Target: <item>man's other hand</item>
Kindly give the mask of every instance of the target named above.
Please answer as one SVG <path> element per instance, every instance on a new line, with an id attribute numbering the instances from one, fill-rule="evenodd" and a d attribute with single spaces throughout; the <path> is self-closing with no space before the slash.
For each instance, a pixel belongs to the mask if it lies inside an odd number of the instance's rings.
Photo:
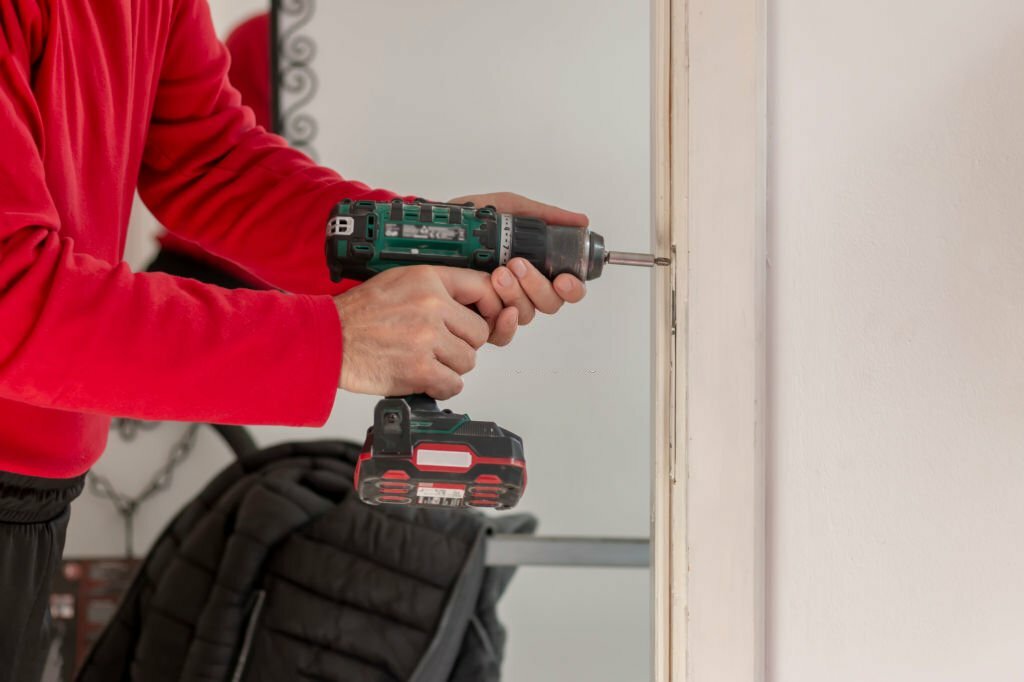
<path id="1" fill-rule="evenodd" d="M 534 318 L 537 311 L 548 314 L 556 313 L 565 302 L 576 303 L 584 297 L 586 292 L 585 284 L 577 278 L 568 274 L 561 274 L 552 282 L 539 272 L 533 265 L 523 258 L 513 258 L 506 267 L 498 267 L 491 275 L 491 281 L 495 290 L 506 307 L 499 317 L 497 331 L 528 324 Z M 471 202 L 477 207 L 492 205 L 501 213 L 538 218 L 549 224 L 585 228 L 590 224 L 587 216 L 529 199 L 515 193 L 494 193 L 459 197 L 449 202 L 458 204 Z M 513 337 L 494 334 L 490 340 L 497 345 L 506 345 Z"/>

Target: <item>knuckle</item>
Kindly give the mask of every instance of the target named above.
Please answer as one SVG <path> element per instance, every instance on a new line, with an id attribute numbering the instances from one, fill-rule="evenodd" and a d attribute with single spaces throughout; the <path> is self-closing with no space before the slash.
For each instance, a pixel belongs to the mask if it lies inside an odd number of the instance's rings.
<path id="1" fill-rule="evenodd" d="M 416 363 L 416 374 L 424 381 L 435 381 L 439 372 L 439 368 L 432 355 L 430 356 L 425 355 L 420 357 Z"/>
<path id="2" fill-rule="evenodd" d="M 421 325 L 410 334 L 413 345 L 418 348 L 423 349 L 432 349 L 436 342 L 437 338 L 437 333 L 435 328 L 431 325 Z"/>
<path id="3" fill-rule="evenodd" d="M 472 345 L 475 350 L 479 350 L 486 342 L 491 332 L 489 325 L 485 321 L 481 321 L 477 326 L 476 335 L 473 341 Z"/>
<path id="4" fill-rule="evenodd" d="M 415 265 L 405 268 L 405 270 L 409 276 L 416 279 L 427 279 L 435 275 L 432 270 L 428 265 Z"/>
<path id="5" fill-rule="evenodd" d="M 524 277 L 532 283 L 535 287 L 539 283 L 548 283 L 549 281 L 546 277 L 542 275 L 539 269 L 539 265 L 529 258 L 525 257 L 520 257 L 525 266 L 525 273 Z"/>
<path id="6" fill-rule="evenodd" d="M 503 304 L 507 307 L 517 305 L 523 298 L 523 293 L 518 284 L 513 281 L 512 285 L 506 289 L 505 288 L 498 290 L 498 295 Z"/>
<path id="7" fill-rule="evenodd" d="M 420 392 L 424 391 L 437 383 L 437 376 L 433 367 L 426 363 L 422 363 L 416 366 L 416 378 L 415 382 L 419 387 Z"/>
<path id="8" fill-rule="evenodd" d="M 503 347 L 509 345 L 513 339 L 517 330 L 517 326 L 513 321 L 509 320 L 502 323 L 495 331 L 491 339 L 491 343 L 499 347 Z"/>
<path id="9" fill-rule="evenodd" d="M 463 384 L 461 378 L 439 368 L 433 374 L 429 383 L 432 389 L 437 391 L 443 399 L 449 398 L 461 391 Z"/>
<path id="10" fill-rule="evenodd" d="M 435 380 L 434 382 L 433 374 L 429 373 L 422 373 L 417 376 L 417 378 L 412 382 L 415 387 L 415 392 L 419 393 L 426 392 L 437 384 Z"/>
<path id="11" fill-rule="evenodd" d="M 438 293 L 433 291 L 427 291 L 418 296 L 415 303 L 420 310 L 432 315 L 436 315 L 444 306 L 444 301 Z"/>

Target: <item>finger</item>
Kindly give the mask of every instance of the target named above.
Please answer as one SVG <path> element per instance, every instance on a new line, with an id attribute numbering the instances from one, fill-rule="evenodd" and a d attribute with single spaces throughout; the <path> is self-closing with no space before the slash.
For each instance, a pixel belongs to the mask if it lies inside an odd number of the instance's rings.
<path id="1" fill-rule="evenodd" d="M 506 267 L 499 267 L 491 275 L 492 284 L 506 307 L 515 307 L 518 311 L 519 324 L 526 325 L 530 323 L 535 316 L 535 307 L 522 288 L 517 277 Z"/>
<path id="2" fill-rule="evenodd" d="M 540 202 L 520 197 L 523 201 L 516 201 L 510 202 L 512 207 L 495 206 L 501 212 L 505 212 L 525 216 L 537 218 L 551 225 L 577 227 L 586 228 L 589 224 L 589 219 L 587 215 Z"/>
<path id="3" fill-rule="evenodd" d="M 538 218 L 550 224 L 557 225 L 580 227 L 588 227 L 589 219 L 585 214 L 571 211 L 531 199 L 518 194 L 507 192 L 460 197 L 452 200 L 452 203 L 463 203 L 469 200 L 478 206 L 493 205 L 499 212 Z"/>
<path id="4" fill-rule="evenodd" d="M 449 331 L 474 349 L 478 349 L 486 343 L 491 333 L 491 324 L 482 317 L 463 305 L 453 302 L 450 311 L 446 314 L 445 323 Z"/>
<path id="5" fill-rule="evenodd" d="M 496 346 L 506 346 L 511 342 L 519 326 L 519 310 L 513 306 L 505 309 L 497 319 L 494 330 L 491 335 L 489 342 Z"/>
<path id="6" fill-rule="evenodd" d="M 426 387 L 421 391 L 426 393 L 436 400 L 446 400 L 460 393 L 464 387 L 464 383 L 461 377 L 455 372 L 441 363 L 437 361 L 435 370 Z"/>
<path id="7" fill-rule="evenodd" d="M 523 258 L 514 258 L 509 262 L 509 267 L 516 276 L 521 286 L 537 309 L 546 314 L 552 314 L 558 311 L 563 304 L 563 300 L 555 291 L 550 281 L 545 277 L 531 264 Z"/>
<path id="8" fill-rule="evenodd" d="M 492 321 L 497 318 L 505 306 L 496 292 L 487 273 L 462 268 L 438 267 L 438 273 L 447 291 L 452 298 L 465 306 L 475 306 L 482 317 Z"/>
<path id="9" fill-rule="evenodd" d="M 553 285 L 556 292 L 563 300 L 569 303 L 576 303 L 583 299 L 586 294 L 586 286 L 582 281 L 570 274 L 564 273 L 554 279 Z"/>
<path id="10" fill-rule="evenodd" d="M 448 334 L 445 339 L 434 349 L 435 358 L 443 365 L 459 375 L 463 375 L 469 372 L 476 366 L 476 352 L 471 346 L 461 339 Z"/>
<path id="11" fill-rule="evenodd" d="M 501 212 L 538 218 L 549 224 L 566 226 L 585 227 L 589 226 L 589 218 L 584 214 L 567 210 L 513 193 L 503 193 L 495 196 L 495 207 Z"/>

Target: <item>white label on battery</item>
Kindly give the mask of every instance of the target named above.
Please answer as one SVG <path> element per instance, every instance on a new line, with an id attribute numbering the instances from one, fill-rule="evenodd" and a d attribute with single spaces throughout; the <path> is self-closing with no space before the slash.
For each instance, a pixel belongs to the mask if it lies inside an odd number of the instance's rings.
<path id="1" fill-rule="evenodd" d="M 463 489 L 445 488 L 436 488 L 419 485 L 417 491 L 417 497 L 429 497 L 447 499 L 462 499 L 466 493 Z"/>
<path id="2" fill-rule="evenodd" d="M 511 245 L 513 222 L 513 216 L 509 214 L 502 214 L 501 217 L 499 247 L 499 265 L 506 265 L 511 257 Z"/>
<path id="3" fill-rule="evenodd" d="M 449 467 L 463 469 L 468 469 L 472 464 L 472 453 L 465 451 L 454 451 L 424 448 L 420 448 L 415 451 L 415 462 L 417 466 Z"/>

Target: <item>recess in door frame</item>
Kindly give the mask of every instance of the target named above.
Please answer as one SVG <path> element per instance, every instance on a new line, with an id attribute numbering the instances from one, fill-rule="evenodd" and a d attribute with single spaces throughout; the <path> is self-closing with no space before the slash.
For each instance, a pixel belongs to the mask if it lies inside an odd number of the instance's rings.
<path id="1" fill-rule="evenodd" d="M 674 253 L 672 272 L 655 274 L 653 403 L 652 532 L 653 671 L 657 682 L 763 682 L 765 674 L 765 357 L 766 271 L 766 0 L 652 0 L 652 192 L 656 254 Z"/>

